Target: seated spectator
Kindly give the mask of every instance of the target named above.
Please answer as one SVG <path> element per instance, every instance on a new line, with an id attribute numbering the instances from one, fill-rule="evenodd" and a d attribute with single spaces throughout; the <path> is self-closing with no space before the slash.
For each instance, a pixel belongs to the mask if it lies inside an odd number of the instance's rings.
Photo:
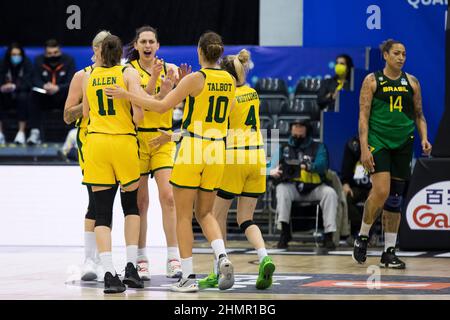
<path id="1" fill-rule="evenodd" d="M 328 155 L 326 147 L 323 143 L 315 142 L 312 137 L 312 129 L 308 120 L 300 119 L 291 123 L 291 135 L 286 145 L 282 146 L 280 156 L 280 166 L 271 170 L 270 175 L 276 179 L 277 187 L 276 185 L 277 213 L 278 219 L 277 223 L 279 230 L 281 226 L 281 235 L 278 244 L 278 248 L 286 248 L 292 237 L 290 230 L 290 220 L 292 201 L 320 201 L 320 206 L 323 212 L 324 234 L 323 246 L 329 249 L 336 248 L 333 239 L 333 233 L 336 232 L 336 226 L 337 204 L 338 198 L 334 189 L 324 183 L 326 173 L 328 169 Z M 293 168 L 299 168 L 294 171 Z M 286 164 L 290 164 L 289 168 Z"/>
<path id="2" fill-rule="evenodd" d="M 75 63 L 73 58 L 61 52 L 59 43 L 56 40 L 52 39 L 46 42 L 45 47 L 45 54 L 36 57 L 35 64 L 33 82 L 34 87 L 33 90 L 31 107 L 30 111 L 29 124 L 31 128 L 31 133 L 26 142 L 30 144 L 41 144 L 40 134 L 41 122 L 41 111 L 45 109 L 58 109 L 63 110 L 70 82 L 75 72 Z"/>
<path id="3" fill-rule="evenodd" d="M 321 110 L 335 111 L 335 101 L 340 90 L 351 90 L 351 82 L 352 72 L 354 67 L 353 62 L 351 57 L 345 54 L 341 54 L 336 58 L 335 67 L 335 76 L 329 79 L 325 79 L 322 83 L 318 93 L 318 104 Z"/>
<path id="4" fill-rule="evenodd" d="M 341 171 L 343 190 L 346 196 L 348 209 L 348 216 L 350 221 L 351 231 L 351 237 L 347 242 L 353 246 L 353 238 L 358 235 L 362 220 L 362 211 L 357 206 L 358 203 L 365 202 L 367 199 L 372 186 L 370 180 L 370 178 L 360 161 L 361 154 L 359 138 L 357 136 L 351 138 L 345 145 Z"/>
<path id="5" fill-rule="evenodd" d="M 33 70 L 31 61 L 26 56 L 23 48 L 17 43 L 13 43 L 8 48 L 0 67 L 0 144 L 6 143 L 3 131 L 2 122 L 5 110 L 16 109 L 18 124 L 18 131 L 15 137 L 14 142 L 18 144 L 25 144 L 25 134 L 27 115 L 29 104 L 29 95 L 32 84 L 32 74 Z"/>

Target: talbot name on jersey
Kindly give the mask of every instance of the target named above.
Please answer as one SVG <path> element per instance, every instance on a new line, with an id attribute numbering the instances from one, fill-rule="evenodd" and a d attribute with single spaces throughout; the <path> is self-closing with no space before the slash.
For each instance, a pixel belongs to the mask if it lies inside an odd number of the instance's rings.
<path id="1" fill-rule="evenodd" d="M 228 83 L 207 83 L 208 85 L 208 90 L 211 91 L 227 91 L 231 92 L 232 86 L 232 84 Z"/>
<path id="2" fill-rule="evenodd" d="M 92 86 L 100 86 L 113 85 L 117 83 L 117 77 L 104 77 L 100 78 L 94 78 L 92 81 Z"/>
<path id="3" fill-rule="evenodd" d="M 253 93 L 248 93 L 243 95 L 237 96 L 236 97 L 238 103 L 242 103 L 251 101 L 259 99 L 258 98 L 258 96 L 256 92 L 251 92 Z"/>
<path id="4" fill-rule="evenodd" d="M 392 86 L 386 86 L 388 87 L 383 87 L 383 92 L 409 92 L 407 87 L 403 86 L 394 87 Z"/>

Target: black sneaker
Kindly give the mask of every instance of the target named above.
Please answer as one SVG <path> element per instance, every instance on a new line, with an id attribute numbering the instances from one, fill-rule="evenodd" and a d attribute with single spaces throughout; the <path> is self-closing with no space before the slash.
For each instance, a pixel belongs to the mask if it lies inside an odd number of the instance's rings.
<path id="1" fill-rule="evenodd" d="M 282 226 L 282 230 L 280 236 L 279 243 L 278 241 L 277 248 L 280 249 L 284 249 L 288 248 L 288 242 L 292 240 L 292 235 L 290 229 L 290 225 L 287 223 L 282 222 L 281 224 Z"/>
<path id="2" fill-rule="evenodd" d="M 333 234 L 331 231 L 330 233 L 326 233 L 324 234 L 322 246 L 327 249 L 329 250 L 333 250 L 336 249 L 336 246 L 333 240 Z"/>
<path id="3" fill-rule="evenodd" d="M 380 266 L 381 267 L 386 268 L 401 269 L 405 269 L 406 267 L 405 263 L 398 258 L 395 253 L 395 248 L 393 247 L 389 247 L 385 253 L 384 251 L 381 257 Z"/>
<path id="4" fill-rule="evenodd" d="M 116 274 L 114 277 L 110 272 L 106 272 L 105 276 L 104 277 L 104 293 L 106 294 L 110 294 L 121 293 L 125 291 L 126 287 L 119 278 L 120 277 Z"/>
<path id="5" fill-rule="evenodd" d="M 367 256 L 367 249 L 369 237 L 367 236 L 361 236 L 361 235 L 355 238 L 354 246 L 352 256 L 353 260 L 360 264 L 361 264 L 365 263 Z"/>
<path id="6" fill-rule="evenodd" d="M 130 262 L 126 265 L 125 271 L 125 275 L 123 279 L 123 283 L 127 285 L 128 287 L 133 288 L 144 288 L 144 283 L 142 279 L 140 277 L 135 266 Z"/>

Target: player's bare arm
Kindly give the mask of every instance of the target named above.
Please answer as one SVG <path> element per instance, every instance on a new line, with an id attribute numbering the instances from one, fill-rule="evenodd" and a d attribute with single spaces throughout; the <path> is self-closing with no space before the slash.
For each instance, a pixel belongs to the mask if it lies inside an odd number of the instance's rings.
<path id="1" fill-rule="evenodd" d="M 423 150 L 424 154 L 430 154 L 432 147 L 428 140 L 427 133 L 427 125 L 425 117 L 423 111 L 421 88 L 420 84 L 417 78 L 413 75 L 407 74 L 414 91 L 413 100 L 414 104 L 415 120 L 418 131 L 421 138 L 421 143 Z"/>
<path id="2" fill-rule="evenodd" d="M 198 72 L 186 76 L 173 91 L 171 91 L 163 100 L 159 101 L 148 95 L 144 96 L 140 94 L 131 93 L 118 86 L 105 89 L 105 93 L 109 96 L 131 100 L 132 103 L 140 106 L 146 110 L 162 113 L 166 112 L 183 101 L 188 95 L 194 96 L 198 95 L 203 88 L 204 82 L 204 78 L 202 74 Z"/>
<path id="3" fill-rule="evenodd" d="M 87 97 L 87 93 L 86 91 L 90 75 L 90 73 L 85 73 L 83 80 L 82 90 L 83 94 L 82 104 L 83 108 L 83 117 L 88 118 L 89 116 L 89 112 L 90 108 L 89 103 Z"/>
<path id="4" fill-rule="evenodd" d="M 362 85 L 360 96 L 360 102 L 359 125 L 359 133 L 361 148 L 361 161 L 363 165 L 369 172 L 373 172 L 375 164 L 374 163 L 373 157 L 369 149 L 368 142 L 368 132 L 370 112 L 372 103 L 373 95 L 376 89 L 376 82 L 375 77 L 373 73 L 370 73 L 365 79 Z"/>
<path id="5" fill-rule="evenodd" d="M 143 90 L 140 84 L 140 79 L 141 81 L 139 74 L 137 70 L 130 68 L 129 68 L 124 71 L 124 78 L 127 88 L 129 92 L 139 94 Z M 132 104 L 133 112 L 133 122 L 137 125 L 139 125 L 142 121 L 144 117 L 143 111 L 142 108 L 136 105 Z"/>
<path id="6" fill-rule="evenodd" d="M 83 94 L 82 90 L 84 75 L 85 71 L 78 71 L 74 76 L 70 84 L 68 95 L 65 105 L 64 112 L 64 122 L 69 125 L 77 120 L 83 116 L 83 106 L 81 102 Z"/>

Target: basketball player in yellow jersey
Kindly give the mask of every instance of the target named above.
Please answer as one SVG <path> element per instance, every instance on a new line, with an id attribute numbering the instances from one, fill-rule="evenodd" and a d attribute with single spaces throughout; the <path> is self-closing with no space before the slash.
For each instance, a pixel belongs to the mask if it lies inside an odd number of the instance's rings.
<path id="1" fill-rule="evenodd" d="M 143 91 L 140 85 L 140 80 L 137 71 L 120 65 L 122 54 L 122 44 L 118 37 L 111 35 L 105 38 L 102 44 L 101 55 L 101 66 L 95 68 L 92 72 L 85 75 L 83 86 L 83 117 L 89 117 L 88 131 L 85 154 L 85 166 L 83 184 L 92 186 L 96 217 L 95 231 L 100 259 L 105 272 L 104 281 L 105 293 L 117 293 L 125 291 L 125 284 L 133 288 L 143 288 L 144 285 L 137 272 L 136 265 L 140 223 L 139 211 L 137 205 L 137 191 L 140 176 L 139 171 L 138 143 L 136 136 L 136 125 L 143 119 L 143 114 L 140 108 L 130 105 L 129 101 L 118 99 L 107 99 L 103 89 L 112 84 L 116 84 L 133 92 Z M 113 207 L 115 195 L 114 185 L 118 182 L 121 186 L 121 198 L 122 206 L 125 216 L 125 233 L 127 260 L 123 282 L 119 279 L 112 262 L 111 245 L 111 231 Z"/>
<path id="2" fill-rule="evenodd" d="M 168 182 L 173 168 L 175 153 L 175 143 L 171 142 L 156 148 L 149 147 L 149 141 L 161 135 L 158 130 L 172 131 L 172 109 L 162 114 L 150 111 L 144 111 L 144 118 L 138 129 L 140 168 L 141 177 L 138 192 L 138 204 L 141 220 L 137 267 L 139 274 L 143 280 L 150 280 L 149 264 L 146 252 L 147 228 L 147 214 L 149 206 L 149 190 L 148 185 L 149 175 L 155 178 L 158 187 L 160 204 L 162 210 L 163 226 L 167 244 L 166 276 L 170 278 L 181 277 L 181 268 L 176 231 L 176 218 L 172 187 Z M 156 29 L 149 26 L 144 26 L 136 30 L 135 39 L 130 43 L 127 54 L 128 66 L 137 70 L 141 78 L 141 85 L 151 96 L 160 93 L 161 77 L 165 77 L 169 68 L 178 72 L 176 65 L 162 63 L 154 57 L 160 46 Z"/>
<path id="3" fill-rule="evenodd" d="M 259 196 L 266 192 L 266 160 L 260 128 L 259 109 L 260 103 L 257 92 L 252 88 L 246 85 L 246 77 L 250 63 L 250 53 L 245 49 L 240 51 L 238 55 L 227 56 L 222 59 L 221 68 L 227 71 L 237 79 L 236 98 L 236 104 L 229 116 L 229 127 L 226 150 L 226 163 L 222 181 L 215 200 L 213 210 L 221 228 L 222 234 L 226 241 L 226 232 L 228 211 L 235 196 L 239 196 L 237 210 L 237 223 L 257 252 L 260 264 L 259 275 L 256 282 L 256 288 L 265 289 L 271 286 L 273 273 L 276 269 L 272 259 L 268 256 L 260 229 L 253 220 L 253 216 Z M 214 271 L 206 278 L 199 281 L 200 287 L 215 287 L 218 283 L 217 269 L 215 261 Z"/>
<path id="4" fill-rule="evenodd" d="M 88 119 L 83 117 L 82 103 L 83 93 L 82 89 L 84 76 L 87 72 L 91 72 L 95 67 L 100 66 L 95 62 L 101 60 L 101 45 L 103 41 L 110 33 L 107 31 L 102 31 L 97 34 L 93 40 L 92 45 L 94 53 L 92 60 L 94 64 L 83 69 L 75 73 L 70 85 L 67 99 L 66 100 L 64 112 L 64 120 L 68 125 L 76 121 L 76 125 L 78 128 L 77 138 L 78 148 L 78 157 L 81 170 L 84 171 L 84 156 L 83 152 L 86 141 L 87 131 L 87 125 Z M 84 225 L 85 230 L 84 235 L 84 245 L 85 255 L 84 264 L 82 268 L 81 281 L 91 281 L 97 279 L 97 281 L 103 281 L 103 277 L 104 273 L 98 260 L 98 255 L 96 251 L 96 243 L 94 230 L 95 226 L 95 217 L 94 206 L 91 187 L 87 186 L 89 197 L 89 202 Z"/>
<path id="5" fill-rule="evenodd" d="M 218 261 L 218 270 L 219 276 L 218 285 L 221 290 L 231 288 L 234 283 L 234 272 L 233 267 L 226 254 L 225 247 L 220 228 L 213 214 L 213 205 L 215 197 L 215 190 L 220 186 L 224 165 L 225 138 L 227 133 L 228 115 L 234 103 L 235 89 L 235 79 L 227 72 L 220 69 L 218 62 L 224 51 L 222 39 L 217 33 L 207 32 L 200 37 L 198 48 L 198 58 L 202 69 L 183 78 L 175 89 L 168 94 L 163 100 L 159 101 L 149 96 L 144 96 L 126 91 L 116 86 L 105 90 L 106 94 L 111 96 L 130 99 L 132 103 L 153 111 L 163 113 L 174 107 L 187 98 L 183 127 L 185 133 L 173 170 L 170 182 L 173 188 L 177 219 L 177 234 L 181 257 L 182 277 L 179 282 L 172 287 L 172 291 L 183 292 L 193 292 L 198 291 L 198 285 L 193 271 L 192 252 L 193 241 L 192 222 L 194 202 L 196 217 L 206 237 L 210 242 Z"/>

